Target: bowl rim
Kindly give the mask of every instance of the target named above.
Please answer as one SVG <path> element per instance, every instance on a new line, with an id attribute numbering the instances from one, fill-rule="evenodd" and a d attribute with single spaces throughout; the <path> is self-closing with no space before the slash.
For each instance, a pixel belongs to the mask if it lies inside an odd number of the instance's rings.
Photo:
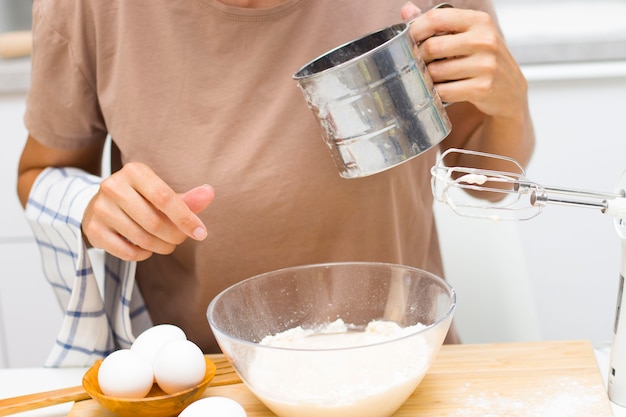
<path id="1" fill-rule="evenodd" d="M 290 352 L 299 351 L 305 352 L 310 351 L 320 352 L 362 349 L 394 342 L 415 336 L 415 335 L 426 332 L 436 327 L 443 322 L 451 318 L 455 310 L 457 302 L 456 292 L 453 286 L 443 278 L 431 272 L 415 267 L 396 263 L 368 261 L 346 261 L 344 262 L 334 262 L 307 264 L 287 267 L 262 273 L 240 281 L 224 289 L 213 298 L 207 307 L 206 314 L 210 327 L 214 333 L 218 332 L 244 345 L 253 346 L 257 348 L 290 351 Z M 239 337 L 228 335 L 218 326 L 214 322 L 212 318 L 212 313 L 218 300 L 227 292 L 232 289 L 244 285 L 253 280 L 257 280 L 272 274 L 283 273 L 298 270 L 327 268 L 334 266 L 350 266 L 352 265 L 386 267 L 390 267 L 399 268 L 416 271 L 428 276 L 444 286 L 448 289 L 450 296 L 450 306 L 443 316 L 431 324 L 402 336 L 382 341 L 362 345 L 346 347 L 320 348 L 299 348 L 297 349 L 286 347 L 263 345 L 259 343 L 246 340 Z"/>

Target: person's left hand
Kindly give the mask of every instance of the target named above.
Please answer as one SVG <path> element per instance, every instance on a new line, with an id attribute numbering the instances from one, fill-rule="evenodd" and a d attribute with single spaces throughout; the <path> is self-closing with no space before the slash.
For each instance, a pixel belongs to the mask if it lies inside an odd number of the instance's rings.
<path id="1" fill-rule="evenodd" d="M 527 83 L 517 63 L 509 51 L 497 25 L 489 14 L 481 11 L 452 8 L 442 8 L 429 10 L 420 16 L 421 10 L 411 3 L 407 3 L 401 10 L 401 16 L 406 21 L 414 19 L 409 31 L 418 44 L 421 55 L 436 86 L 437 91 L 443 102 L 470 102 L 486 115 L 507 118 L 515 118 L 524 112 L 527 106 Z"/>

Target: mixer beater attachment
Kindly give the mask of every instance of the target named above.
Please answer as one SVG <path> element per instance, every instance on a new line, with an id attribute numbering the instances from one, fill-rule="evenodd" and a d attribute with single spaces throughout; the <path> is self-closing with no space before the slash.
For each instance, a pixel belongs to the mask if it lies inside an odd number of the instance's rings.
<path id="1" fill-rule="evenodd" d="M 514 159 L 499 155 L 461 149 L 451 148 L 441 154 L 436 163 L 431 169 L 431 186 L 435 199 L 449 206 L 453 211 L 462 216 L 500 220 L 528 220 L 540 214 L 544 207 L 549 204 L 564 205 L 597 209 L 604 213 L 608 213 L 621 218 L 626 218 L 626 203 L 624 191 L 613 193 L 590 191 L 568 188 L 543 186 L 526 178 L 525 169 Z M 460 166 L 446 166 L 444 162 L 461 154 L 469 155 L 476 166 L 487 167 L 498 166 L 498 170 Z"/>
<path id="2" fill-rule="evenodd" d="M 431 184 L 434 197 L 439 201 L 448 205 L 459 215 L 500 220 L 523 220 L 530 219 L 538 215 L 547 204 L 556 204 L 597 209 L 612 216 L 615 228 L 622 241 L 622 250 L 616 313 L 614 321 L 609 374 L 607 384 L 608 397 L 615 403 L 626 408 L 626 298 L 623 293 L 626 286 L 626 200 L 623 186 L 626 179 L 626 170 L 618 183 L 618 192 L 608 193 L 556 187 L 546 187 L 527 179 L 523 168 L 516 160 L 502 156 L 460 149 L 449 149 L 442 154 L 431 170 Z M 453 161 L 461 154 L 470 158 L 473 165 L 486 168 L 477 168 L 457 166 L 446 166 L 444 160 Z M 493 171 L 488 167 L 500 167 Z"/>

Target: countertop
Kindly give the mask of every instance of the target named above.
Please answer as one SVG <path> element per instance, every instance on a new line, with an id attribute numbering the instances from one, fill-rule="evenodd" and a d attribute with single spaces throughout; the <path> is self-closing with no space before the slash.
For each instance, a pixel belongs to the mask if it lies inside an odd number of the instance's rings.
<path id="1" fill-rule="evenodd" d="M 85 369 L 81 368 L 69 369 L 48 369 L 30 368 L 28 369 L 0 369 L 0 398 L 5 398 L 13 396 L 27 394 L 39 391 L 55 389 L 80 384 Z M 19 414 L 23 417 L 41 416 L 54 417 L 66 416 L 73 404 L 64 404 Z M 602 378 L 606 387 L 606 382 L 610 352 L 609 345 L 595 347 L 594 352 Z M 626 417 L 626 409 L 611 403 L 611 407 L 615 417 Z"/>

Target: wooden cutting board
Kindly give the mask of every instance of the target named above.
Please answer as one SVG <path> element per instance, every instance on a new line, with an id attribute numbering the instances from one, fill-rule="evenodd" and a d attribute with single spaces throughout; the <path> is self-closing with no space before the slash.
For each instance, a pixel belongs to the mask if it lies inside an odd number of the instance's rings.
<path id="1" fill-rule="evenodd" d="M 403 406 L 395 413 L 394 417 L 557 417 L 613 417 L 611 408 L 591 345 L 588 341 L 540 342 L 491 344 L 444 345 L 431 369 L 416 390 Z M 241 403 L 247 411 L 248 417 L 269 417 L 274 415 L 239 382 L 234 374 L 227 374 L 215 380 L 218 385 L 210 386 L 204 395 L 229 397 Z M 116 417 L 92 400 L 76 402 L 67 417 Z M 215 356 L 216 360 L 228 367 L 221 356 Z"/>

